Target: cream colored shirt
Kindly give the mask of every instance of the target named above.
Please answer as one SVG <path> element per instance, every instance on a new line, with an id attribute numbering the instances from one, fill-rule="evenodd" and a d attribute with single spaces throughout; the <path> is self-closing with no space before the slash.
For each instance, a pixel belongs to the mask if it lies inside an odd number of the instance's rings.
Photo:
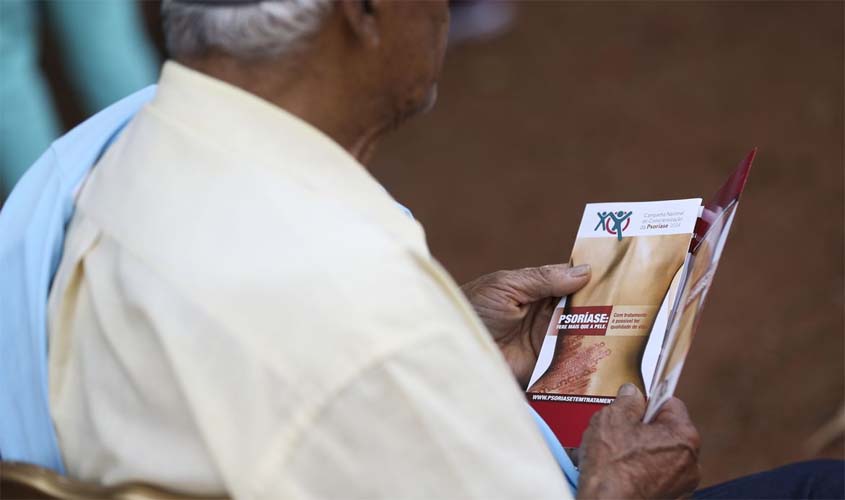
<path id="1" fill-rule="evenodd" d="M 521 393 L 495 345 L 451 278 L 429 255 L 421 226 L 405 215 L 361 165 L 317 129 L 253 95 L 173 63 L 166 64 L 155 100 L 137 115 L 103 157 L 81 191 L 49 302 L 51 410 L 67 469 L 72 476 L 109 484 L 137 479 L 192 493 L 229 494 L 238 498 L 301 499 L 451 498 L 460 499 L 570 499 L 564 478 L 535 428 Z"/>

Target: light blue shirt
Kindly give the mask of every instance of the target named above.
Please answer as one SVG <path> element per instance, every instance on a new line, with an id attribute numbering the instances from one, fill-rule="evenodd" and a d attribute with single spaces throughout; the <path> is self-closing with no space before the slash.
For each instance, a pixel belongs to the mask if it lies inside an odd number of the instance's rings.
<path id="1" fill-rule="evenodd" d="M 527 405 L 549 449 L 563 472 L 572 491 L 574 497 L 577 491 L 580 473 L 551 429 L 541 416 L 529 405 Z"/>
<path id="2" fill-rule="evenodd" d="M 66 226 L 73 214 L 75 190 L 105 149 L 141 106 L 151 99 L 156 87 L 150 86 L 120 101 L 98 113 L 53 143 L 19 181 L 0 212 L 0 388 L 0 454 L 3 460 L 33 463 L 63 473 L 64 469 L 49 410 L 47 364 L 46 306 L 50 287 L 62 254 Z"/>

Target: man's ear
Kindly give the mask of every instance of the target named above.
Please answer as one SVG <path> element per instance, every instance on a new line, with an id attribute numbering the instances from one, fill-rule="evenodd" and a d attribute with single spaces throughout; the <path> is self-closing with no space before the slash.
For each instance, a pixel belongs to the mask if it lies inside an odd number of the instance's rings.
<path id="1" fill-rule="evenodd" d="M 368 47 L 377 47 L 380 43 L 380 35 L 377 20 L 380 0 L 339 0 L 339 6 L 343 14 L 353 33 Z"/>

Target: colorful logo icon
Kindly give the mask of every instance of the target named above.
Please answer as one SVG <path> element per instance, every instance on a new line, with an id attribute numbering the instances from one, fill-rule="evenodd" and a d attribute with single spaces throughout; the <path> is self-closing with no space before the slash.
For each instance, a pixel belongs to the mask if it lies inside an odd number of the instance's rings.
<path id="1" fill-rule="evenodd" d="M 614 212 L 610 211 L 597 213 L 599 221 L 594 230 L 595 231 L 603 230 L 610 234 L 615 234 L 620 242 L 623 236 L 623 232 L 630 226 L 632 211 L 625 212 L 620 210 L 621 211 Z"/>

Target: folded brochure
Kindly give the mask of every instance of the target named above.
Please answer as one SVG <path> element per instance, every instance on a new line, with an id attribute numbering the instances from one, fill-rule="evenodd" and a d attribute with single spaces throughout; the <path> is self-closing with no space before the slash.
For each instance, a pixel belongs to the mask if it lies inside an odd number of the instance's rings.
<path id="1" fill-rule="evenodd" d="M 586 263 L 592 266 L 592 279 L 582 290 L 560 300 L 553 314 L 528 386 L 528 402 L 545 419 L 564 447 L 578 447 L 591 416 L 613 400 L 620 386 L 628 381 L 637 385 L 649 397 L 644 421 L 649 422 L 673 394 L 701 314 L 702 308 L 720 257 L 757 149 L 750 152 L 712 199 L 703 206 L 701 198 L 651 202 L 588 204 L 584 211 L 570 261 L 573 266 Z"/>

